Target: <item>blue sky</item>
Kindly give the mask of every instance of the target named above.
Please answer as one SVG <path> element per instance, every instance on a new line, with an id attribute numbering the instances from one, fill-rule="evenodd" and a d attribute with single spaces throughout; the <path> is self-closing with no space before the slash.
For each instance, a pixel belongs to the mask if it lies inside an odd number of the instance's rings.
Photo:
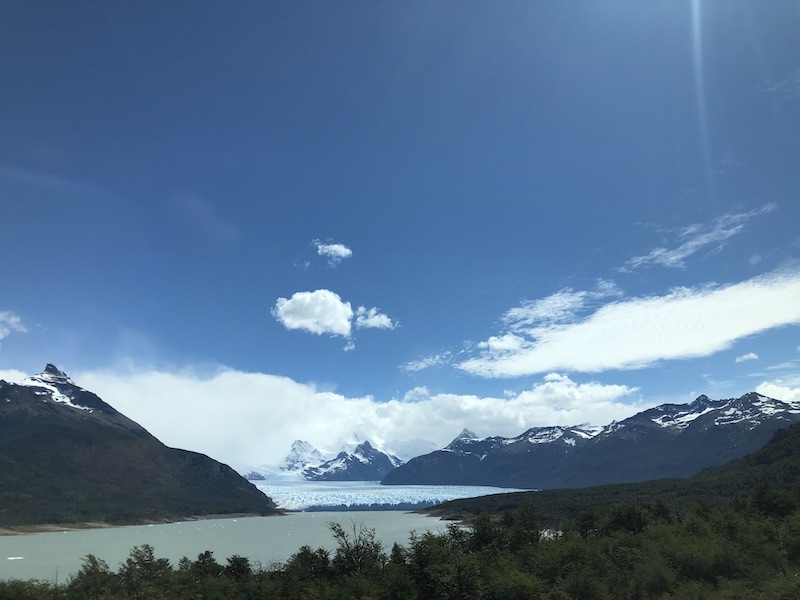
<path id="1" fill-rule="evenodd" d="M 481 434 L 513 435 L 532 425 L 612 420 L 658 402 L 737 396 L 755 389 L 786 399 L 800 399 L 800 81 L 800 7 L 793 1 L 524 2 L 371 2 L 97 3 L 25 2 L 0 5 L 0 42 L 4 92 L 0 96 L 0 257 L 0 369 L 11 379 L 55 363 L 169 443 L 206 451 L 234 463 L 273 460 L 296 436 L 327 446 L 356 429 L 382 442 L 421 436 L 444 444 L 466 425 Z M 234 434 L 208 436 L 225 423 Z"/>

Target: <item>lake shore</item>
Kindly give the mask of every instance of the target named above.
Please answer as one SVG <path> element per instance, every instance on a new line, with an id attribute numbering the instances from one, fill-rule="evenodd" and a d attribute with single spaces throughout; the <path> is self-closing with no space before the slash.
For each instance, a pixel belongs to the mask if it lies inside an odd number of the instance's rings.
<path id="1" fill-rule="evenodd" d="M 183 518 L 112 523 L 98 521 L 60 524 L 45 523 L 41 524 L 30 524 L 10 526 L 0 526 L 0 536 L 11 536 L 55 532 L 66 532 L 148 525 L 158 525 L 207 520 L 243 518 L 271 516 L 285 516 L 292 511 L 278 509 L 278 512 L 270 515 L 262 515 L 254 513 L 242 513 L 199 515 L 183 517 Z"/>

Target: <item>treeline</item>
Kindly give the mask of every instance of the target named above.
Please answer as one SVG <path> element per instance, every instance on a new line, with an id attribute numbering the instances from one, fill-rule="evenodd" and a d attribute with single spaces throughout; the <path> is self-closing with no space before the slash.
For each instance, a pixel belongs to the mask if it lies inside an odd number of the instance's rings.
<path id="1" fill-rule="evenodd" d="M 387 552 L 376 539 L 374 530 L 355 524 L 347 529 L 338 524 L 329 524 L 337 548 L 333 551 L 305 546 L 284 563 L 265 568 L 236 555 L 221 563 L 208 551 L 191 560 L 184 558 L 176 565 L 155 556 L 152 546 L 136 546 L 116 571 L 92 554 L 86 557 L 80 571 L 63 584 L 32 581 L 0 581 L 0 598 L 64 600 L 119 599 L 287 599 L 461 600 L 666 599 L 792 599 L 800 597 L 800 487 L 790 491 L 759 489 L 748 500 L 718 507 L 700 501 L 688 512 L 678 511 L 658 498 L 644 504 L 618 504 L 601 511 L 587 511 L 561 523 L 558 531 L 543 529 L 533 504 L 499 515 L 480 514 L 470 529 L 451 524 L 444 533 L 412 535 L 406 546 L 396 544 Z"/>

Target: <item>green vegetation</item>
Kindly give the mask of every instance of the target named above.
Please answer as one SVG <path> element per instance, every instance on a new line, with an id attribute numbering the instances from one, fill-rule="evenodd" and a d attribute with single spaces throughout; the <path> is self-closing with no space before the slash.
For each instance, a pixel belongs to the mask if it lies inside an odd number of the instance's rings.
<path id="1" fill-rule="evenodd" d="M 568 599 L 783 599 L 798 598 L 800 584 L 800 488 L 791 491 L 757 490 L 748 501 L 722 507 L 700 502 L 679 520 L 662 500 L 643 504 L 618 504 L 605 511 L 589 511 L 563 522 L 559 533 L 541 529 L 535 508 L 530 504 L 500 515 L 480 515 L 469 530 L 452 524 L 444 534 L 412 535 L 407 546 L 396 545 L 387 553 L 375 537 L 375 531 L 355 524 L 350 528 L 330 524 L 337 547 L 334 552 L 304 546 L 283 564 L 261 569 L 242 556 L 233 556 L 220 564 L 210 552 L 203 552 L 194 561 L 184 558 L 175 567 L 166 559 L 157 558 L 151 546 L 135 547 L 115 572 L 94 555 L 87 556 L 80 571 L 64 584 L 16 581 L 0 582 L 0 597 L 11 599 L 87 600 L 94 599 L 287 599 L 463 600 Z"/>

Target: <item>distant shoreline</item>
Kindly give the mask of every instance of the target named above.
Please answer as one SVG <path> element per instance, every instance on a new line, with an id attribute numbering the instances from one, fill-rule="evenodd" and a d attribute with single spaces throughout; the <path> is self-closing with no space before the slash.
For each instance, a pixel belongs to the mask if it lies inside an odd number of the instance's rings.
<path id="1" fill-rule="evenodd" d="M 275 513 L 266 515 L 250 513 L 213 514 L 209 515 L 191 516 L 173 519 L 165 519 L 158 521 L 138 521 L 126 523 L 110 523 L 97 521 L 63 524 L 46 523 L 42 524 L 30 524 L 11 526 L 0 526 L 0 536 L 30 535 L 40 533 L 76 531 L 95 529 L 102 529 L 174 523 L 190 521 L 260 517 L 285 516 L 290 511 L 279 509 Z"/>

